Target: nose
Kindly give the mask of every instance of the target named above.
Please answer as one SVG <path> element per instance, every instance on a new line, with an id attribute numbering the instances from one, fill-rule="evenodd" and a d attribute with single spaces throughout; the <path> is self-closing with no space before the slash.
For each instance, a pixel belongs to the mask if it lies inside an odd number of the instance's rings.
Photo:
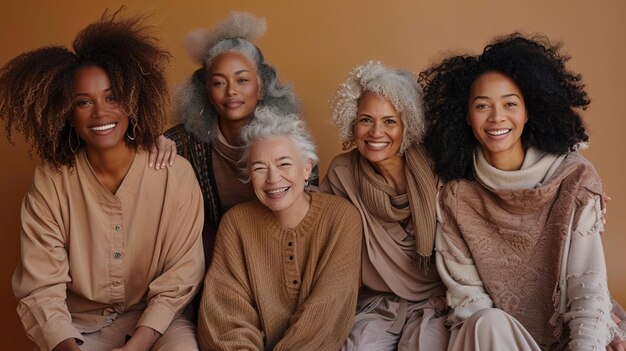
<path id="1" fill-rule="evenodd" d="M 497 105 L 492 108 L 490 113 L 488 117 L 489 120 L 493 122 L 497 122 L 503 120 L 505 117 L 505 110 L 503 106 L 502 106 Z"/>
<path id="2" fill-rule="evenodd" d="M 107 113 L 105 104 L 97 102 L 95 102 L 93 103 L 92 112 L 92 118 L 100 118 L 106 115 L 106 113 Z"/>
<path id="3" fill-rule="evenodd" d="M 268 170 L 266 182 L 270 184 L 278 182 L 280 179 L 279 170 L 275 167 L 271 166 L 273 167 L 269 167 Z"/>
<path id="4" fill-rule="evenodd" d="M 379 137 L 383 135 L 384 133 L 382 124 L 378 123 L 374 123 L 370 129 L 369 134 L 373 137 Z"/>
<path id="5" fill-rule="evenodd" d="M 234 84 L 230 83 L 227 86 L 227 94 L 228 96 L 232 96 L 237 95 L 237 91 L 233 88 L 235 87 Z"/>

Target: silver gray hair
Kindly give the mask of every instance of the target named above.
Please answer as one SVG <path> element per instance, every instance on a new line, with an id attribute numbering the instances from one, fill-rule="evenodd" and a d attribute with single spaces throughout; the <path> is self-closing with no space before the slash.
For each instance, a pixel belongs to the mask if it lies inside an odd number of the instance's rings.
<path id="1" fill-rule="evenodd" d="M 312 162 L 312 170 L 317 164 L 319 160 L 313 138 L 304 121 L 297 114 L 285 114 L 273 108 L 264 107 L 256 110 L 255 119 L 242 129 L 240 136 L 244 146 L 244 151 L 241 159 L 239 163 L 239 167 L 242 171 L 241 181 L 248 182 L 250 178 L 248 171 L 248 162 L 250 147 L 254 141 L 283 136 L 289 137 L 294 143 L 300 152 L 303 162 Z M 311 177 L 315 176 L 312 171 Z"/>
<path id="2" fill-rule="evenodd" d="M 357 115 L 359 99 L 367 93 L 373 93 L 386 98 L 394 107 L 399 114 L 403 124 L 403 138 L 399 152 L 404 152 L 410 145 L 420 143 L 426 131 L 426 123 L 423 105 L 423 92 L 414 75 L 407 71 L 388 67 L 379 62 L 370 61 L 364 64 L 354 67 L 344 82 L 340 84 L 332 100 L 333 109 L 331 118 L 331 122 L 339 128 L 339 136 L 344 145 L 344 149 L 354 146 L 354 123 Z"/>
<path id="3" fill-rule="evenodd" d="M 284 113 L 298 113 L 300 109 L 300 104 L 291 86 L 282 84 L 278 81 L 278 74 L 274 68 L 265 62 L 263 54 L 251 41 L 264 34 L 267 28 L 265 19 L 256 17 L 248 13 L 234 12 L 212 28 L 197 30 L 189 33 L 186 43 L 187 48 L 191 57 L 202 66 L 185 82 L 179 86 L 177 93 L 177 112 L 183 119 L 186 130 L 190 132 L 199 139 L 206 142 L 210 140 L 212 131 L 217 128 L 218 114 L 208 99 L 207 72 L 216 57 L 226 52 L 237 52 L 242 54 L 255 65 L 261 88 L 261 96 L 257 106 L 261 108 L 267 106 L 275 108 Z"/>

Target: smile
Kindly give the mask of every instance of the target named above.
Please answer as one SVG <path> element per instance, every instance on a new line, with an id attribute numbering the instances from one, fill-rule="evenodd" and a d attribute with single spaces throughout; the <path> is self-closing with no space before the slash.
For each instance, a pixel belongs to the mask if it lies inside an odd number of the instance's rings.
<path id="1" fill-rule="evenodd" d="M 389 142 L 377 142 L 365 141 L 365 145 L 366 144 L 372 148 L 377 149 L 382 149 L 389 145 L 391 143 Z"/>
<path id="2" fill-rule="evenodd" d="M 94 127 L 91 127 L 90 130 L 97 131 L 105 131 L 114 128 L 116 125 L 116 123 L 112 123 L 108 124 Z"/>
<path id="3" fill-rule="evenodd" d="M 226 108 L 236 108 L 244 104 L 243 103 L 242 101 L 229 101 L 223 104 Z"/>
<path id="4" fill-rule="evenodd" d="M 499 136 L 504 135 L 509 133 L 513 129 L 500 129 L 496 130 L 485 130 L 486 134 L 493 136 Z"/>
<path id="5" fill-rule="evenodd" d="M 268 190 L 265 192 L 269 195 L 277 195 L 282 193 L 285 192 L 291 188 L 289 187 L 284 187 L 276 189 Z"/>

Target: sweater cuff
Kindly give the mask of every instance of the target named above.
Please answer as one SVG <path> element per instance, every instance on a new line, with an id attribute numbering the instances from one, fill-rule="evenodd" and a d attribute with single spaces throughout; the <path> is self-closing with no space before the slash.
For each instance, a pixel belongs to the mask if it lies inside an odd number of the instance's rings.
<path id="1" fill-rule="evenodd" d="M 175 316 L 176 311 L 172 309 L 164 303 L 153 303 L 148 306 L 144 311 L 137 325 L 137 326 L 145 326 L 153 329 L 163 335 L 171 323 Z"/>

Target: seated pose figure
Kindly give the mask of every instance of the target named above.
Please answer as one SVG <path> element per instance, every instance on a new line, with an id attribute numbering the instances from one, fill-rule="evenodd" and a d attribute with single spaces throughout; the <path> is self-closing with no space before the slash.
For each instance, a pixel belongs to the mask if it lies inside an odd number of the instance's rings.
<path id="1" fill-rule="evenodd" d="M 250 201 L 255 198 L 252 185 L 239 182 L 237 164 L 243 151 L 240 129 L 254 119 L 256 107 L 270 106 L 284 113 L 296 113 L 299 106 L 293 90 L 279 82 L 276 70 L 265 62 L 263 53 L 251 42 L 266 31 L 265 20 L 246 13 L 234 12 L 212 28 L 191 32 L 188 37 L 187 46 L 192 58 L 201 65 L 186 82 L 181 85 L 178 92 L 177 113 L 184 121 L 165 132 L 165 136 L 176 142 L 176 151 L 192 164 L 203 193 L 205 216 L 203 238 L 206 266 L 210 265 L 215 239 L 215 234 L 223 213 L 238 203 Z M 168 151 L 159 146 L 159 159 Z"/>
<path id="2" fill-rule="evenodd" d="M 420 78 L 424 85 L 426 114 L 433 127 L 425 142 L 435 161 L 437 174 L 447 182 L 438 197 L 437 268 L 448 289 L 447 300 L 452 309 L 448 319 L 453 328 L 450 350 L 597 350 L 622 346 L 614 338 L 624 336 L 611 316 L 611 306 L 600 234 L 603 230 L 602 193 L 601 181 L 592 164 L 576 151 L 589 140 L 579 112 L 590 104 L 579 75 L 565 68 L 568 57 L 542 37 L 530 39 L 518 34 L 511 34 L 492 43 L 479 56 L 453 56 L 422 73 Z"/>
<path id="3" fill-rule="evenodd" d="M 0 72 L 0 115 L 10 139 L 12 131 L 22 132 L 44 163 L 36 168 L 32 187 L 22 203 L 21 259 L 13 276 L 12 285 L 18 304 L 17 310 L 27 334 L 40 350 L 198 350 L 193 324 L 179 316 L 179 312 L 192 298 L 204 274 L 201 235 L 203 217 L 202 196 L 192 169 L 186 160 L 163 172 L 149 168 L 147 150 L 165 126 L 168 88 L 163 72 L 170 55 L 157 46 L 157 40 L 146 31 L 141 18 L 120 19 L 118 13 L 104 16 L 78 33 L 71 51 L 62 47 L 48 47 L 22 54 L 5 65 Z"/>
<path id="4" fill-rule="evenodd" d="M 436 180 L 429 156 L 420 144 L 426 126 L 422 108 L 422 92 L 414 76 L 408 72 L 387 67 L 377 62 L 370 62 L 356 67 L 339 87 L 335 96 L 332 120 L 338 127 L 345 148 L 357 147 L 334 158 L 320 189 L 346 198 L 359 209 L 363 225 L 363 243 L 361 265 L 361 287 L 354 325 L 343 350 L 445 350 L 449 334 L 445 326 L 445 288 L 436 270 L 433 253 L 436 223 L 435 207 L 436 199 Z"/>
<path id="5" fill-rule="evenodd" d="M 338 350 L 345 341 L 353 321 L 358 289 L 359 265 L 362 229 L 357 210 L 348 201 L 333 195 L 305 190 L 317 158 L 311 137 L 302 120 L 294 114 L 286 115 L 268 108 L 257 109 L 255 119 L 241 131 L 241 139 L 244 146 L 242 160 L 246 175 L 251 181 L 257 200 L 236 205 L 225 214 L 220 224 L 212 263 L 207 273 L 200 308 L 198 330 L 200 346 L 204 350 Z"/>

